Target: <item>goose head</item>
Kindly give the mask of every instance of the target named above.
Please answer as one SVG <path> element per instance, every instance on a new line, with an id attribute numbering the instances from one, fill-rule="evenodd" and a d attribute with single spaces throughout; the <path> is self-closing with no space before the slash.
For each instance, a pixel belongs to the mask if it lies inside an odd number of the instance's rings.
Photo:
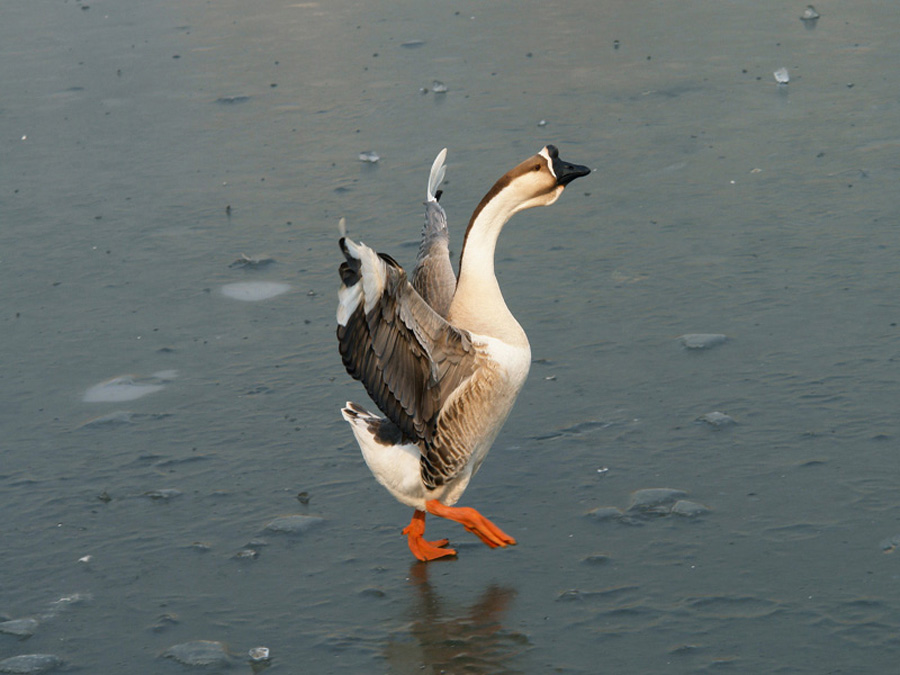
<path id="1" fill-rule="evenodd" d="M 485 210 L 495 213 L 505 220 L 520 211 L 539 206 L 549 206 L 556 202 L 568 184 L 577 178 L 588 174 L 592 171 L 588 167 L 567 162 L 559 157 L 558 149 L 553 145 L 547 145 L 536 154 L 512 169 L 499 179 L 481 201 L 472 216 L 470 227 Z"/>
<path id="2" fill-rule="evenodd" d="M 522 163 L 506 174 L 509 189 L 520 198 L 520 205 L 515 212 L 538 206 L 548 206 L 555 203 L 567 185 L 577 178 L 588 174 L 592 171 L 588 167 L 567 162 L 559 157 L 558 149 L 553 145 L 547 145 L 538 153 Z"/>

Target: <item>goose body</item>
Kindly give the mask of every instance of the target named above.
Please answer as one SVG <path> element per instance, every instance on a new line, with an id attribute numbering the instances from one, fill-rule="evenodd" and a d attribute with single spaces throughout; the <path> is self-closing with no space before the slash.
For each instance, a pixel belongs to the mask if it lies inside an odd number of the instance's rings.
<path id="1" fill-rule="evenodd" d="M 460 259 L 458 280 L 450 262 L 446 214 L 438 202 L 447 150 L 441 151 L 432 166 L 426 196 L 426 221 L 412 282 L 396 261 L 344 236 L 339 242 L 346 261 L 340 267 L 342 285 L 338 292 L 337 334 L 344 365 L 351 376 L 362 381 L 383 416 L 350 402 L 342 409 L 373 475 L 395 498 L 416 510 L 405 532 L 411 551 L 422 561 L 456 554 L 446 540 L 431 543 L 423 539 L 426 512 L 458 521 L 492 548 L 515 544 L 515 540 L 474 509 L 454 507 L 484 459 L 507 418 L 526 379 L 532 358 L 527 336 L 506 305 L 493 270 L 497 237 L 512 215 L 525 209 L 554 203 L 569 182 L 590 172 L 588 168 L 561 161 L 555 146 L 548 146 L 504 175 L 482 199 L 469 222 Z"/>

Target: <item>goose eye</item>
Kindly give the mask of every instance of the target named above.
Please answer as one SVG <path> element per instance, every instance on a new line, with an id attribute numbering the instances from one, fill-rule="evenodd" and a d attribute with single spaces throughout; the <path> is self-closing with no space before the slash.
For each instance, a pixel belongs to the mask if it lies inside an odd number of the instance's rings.
<path id="1" fill-rule="evenodd" d="M 532 171 L 539 171 L 541 167 L 539 166 L 541 165 L 537 164 L 532 167 Z"/>

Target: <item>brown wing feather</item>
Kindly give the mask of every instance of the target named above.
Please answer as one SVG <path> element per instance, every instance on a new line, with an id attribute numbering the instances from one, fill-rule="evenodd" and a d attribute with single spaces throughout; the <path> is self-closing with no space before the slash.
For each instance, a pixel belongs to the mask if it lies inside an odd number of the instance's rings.
<path id="1" fill-rule="evenodd" d="M 455 292 L 457 280 L 451 264 L 449 250 L 449 235 L 446 215 L 438 200 L 425 202 L 425 211 L 426 219 L 416 263 L 412 277 L 412 286 L 441 317 L 446 317 Z"/>
<path id="2" fill-rule="evenodd" d="M 348 373 L 363 383 L 370 396 L 379 408 L 399 429 L 406 438 L 419 442 L 423 449 L 432 442 L 441 408 L 447 397 L 475 370 L 474 351 L 467 333 L 450 325 L 427 304 L 409 283 L 403 269 L 388 256 L 379 254 L 384 265 L 384 288 L 376 300 L 362 298 L 343 325 L 339 325 L 337 331 L 340 352 Z M 340 269 L 345 288 L 363 282 L 360 261 L 351 256 L 342 240 L 342 247 L 347 261 Z M 367 302 L 372 309 L 365 312 Z"/>
<path id="3" fill-rule="evenodd" d="M 436 423 L 433 438 L 424 450 L 421 471 L 424 484 L 432 488 L 442 485 L 457 475 L 469 462 L 473 447 L 485 434 L 490 423 L 485 416 L 472 412 L 481 409 L 490 409 L 495 403 L 495 384 L 498 373 L 489 360 L 480 360 L 478 371 L 469 379 L 465 396 L 455 398 L 444 406 Z"/>

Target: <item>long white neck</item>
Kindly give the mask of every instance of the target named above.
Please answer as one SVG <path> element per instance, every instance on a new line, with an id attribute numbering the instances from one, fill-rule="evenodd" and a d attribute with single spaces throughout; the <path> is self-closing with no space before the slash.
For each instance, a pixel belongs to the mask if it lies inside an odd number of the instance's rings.
<path id="1" fill-rule="evenodd" d="M 482 201 L 469 223 L 461 256 L 457 288 L 448 313 L 448 319 L 452 324 L 479 334 L 492 336 L 511 344 L 527 345 L 527 339 L 524 332 L 507 307 L 495 275 L 494 260 L 497 240 L 504 226 L 515 213 L 522 208 L 522 201 L 498 184 Z"/>

